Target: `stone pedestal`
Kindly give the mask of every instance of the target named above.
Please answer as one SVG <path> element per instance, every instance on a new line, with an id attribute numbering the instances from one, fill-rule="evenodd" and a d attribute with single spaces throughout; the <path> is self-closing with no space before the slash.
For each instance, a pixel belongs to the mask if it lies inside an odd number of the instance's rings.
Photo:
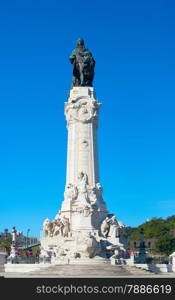
<path id="1" fill-rule="evenodd" d="M 120 243 L 120 239 L 118 235 L 119 223 L 115 220 L 115 216 L 109 215 L 102 195 L 103 191 L 99 177 L 97 132 L 98 126 L 99 109 L 101 105 L 96 99 L 95 93 L 93 87 L 73 87 L 70 92 L 68 100 L 65 104 L 65 114 L 67 122 L 68 135 L 67 156 L 67 168 L 66 183 L 64 195 L 64 199 L 62 203 L 61 210 L 56 214 L 55 218 L 52 222 L 48 219 L 44 220 L 43 228 L 44 236 L 41 240 L 42 251 L 41 256 L 51 256 L 51 262 L 55 264 L 62 263 L 85 263 L 92 259 L 98 263 L 103 261 L 106 262 L 107 252 L 107 247 L 112 246 L 111 251 L 115 250 L 115 245 L 123 247 Z"/>
<path id="2" fill-rule="evenodd" d="M 90 230 L 99 229 L 102 221 L 107 214 L 106 206 L 102 198 L 102 188 L 99 182 L 98 153 L 97 140 L 97 133 L 99 109 L 101 104 L 96 101 L 95 93 L 93 87 L 74 87 L 70 92 L 68 102 L 65 103 L 65 114 L 67 122 L 68 134 L 67 161 L 67 169 L 66 184 L 63 204 L 62 202 L 61 214 L 69 218 L 70 224 L 72 230 Z"/>

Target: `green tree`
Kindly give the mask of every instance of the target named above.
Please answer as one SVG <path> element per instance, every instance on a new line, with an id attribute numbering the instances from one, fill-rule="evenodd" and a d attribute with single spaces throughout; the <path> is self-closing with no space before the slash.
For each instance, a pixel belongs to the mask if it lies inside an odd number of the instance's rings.
<path id="1" fill-rule="evenodd" d="M 135 232 L 136 228 L 134 227 L 128 227 L 130 226 L 126 227 L 125 228 L 123 233 L 124 237 L 129 238 L 130 238 L 133 233 Z"/>
<path id="2" fill-rule="evenodd" d="M 175 215 L 171 216 L 166 219 L 166 224 L 169 229 L 173 231 L 174 229 L 175 231 Z"/>
<path id="3" fill-rule="evenodd" d="M 6 238 L 2 240 L 0 244 L 1 248 L 6 252 L 9 252 L 11 248 L 11 240 L 10 239 L 6 239 Z"/>
<path id="4" fill-rule="evenodd" d="M 32 247 L 32 255 L 35 256 L 38 250 L 39 252 L 40 250 L 40 246 L 34 246 L 36 247 Z"/>
<path id="5" fill-rule="evenodd" d="M 124 231 L 124 235 L 127 239 L 128 243 L 128 248 L 130 245 L 130 248 L 134 241 L 139 241 L 140 239 L 140 232 L 142 227 L 144 230 L 144 235 L 145 239 L 152 239 L 156 241 L 156 243 L 153 250 L 154 250 L 154 252 L 168 255 L 174 251 L 175 251 L 175 215 L 171 215 L 173 216 L 169 216 L 167 219 L 159 218 L 155 217 L 148 221 L 142 224 L 137 227 L 126 227 Z"/>
<path id="6" fill-rule="evenodd" d="M 169 234 L 165 234 L 163 235 L 156 241 L 155 246 L 155 250 L 159 253 L 169 255 L 175 250 L 175 240 L 173 236 Z"/>

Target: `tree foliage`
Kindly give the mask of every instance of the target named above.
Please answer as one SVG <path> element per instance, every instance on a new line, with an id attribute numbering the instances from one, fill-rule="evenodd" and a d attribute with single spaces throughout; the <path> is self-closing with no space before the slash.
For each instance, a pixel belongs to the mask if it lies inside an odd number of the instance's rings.
<path id="1" fill-rule="evenodd" d="M 159 238 L 156 242 L 155 244 L 157 252 L 163 254 L 170 255 L 175 249 L 174 245 L 175 241 L 175 239 L 169 234 L 165 234 Z"/>
<path id="2" fill-rule="evenodd" d="M 11 248 L 11 240 L 9 239 L 3 239 L 0 244 L 0 246 L 5 252 L 9 252 Z"/>
<path id="3" fill-rule="evenodd" d="M 155 239 L 156 241 L 155 246 L 155 250 L 157 253 L 164 254 L 168 255 L 174 251 L 175 251 L 175 215 L 174 215 L 172 216 L 171 216 L 166 219 L 161 218 L 157 218 L 155 217 L 148 221 L 142 224 L 135 228 L 129 227 L 128 226 L 125 230 L 125 237 L 127 237 L 129 241 L 133 240 L 134 241 L 139 241 L 140 239 L 140 232 L 142 227 L 144 230 L 144 235 L 145 239 Z"/>

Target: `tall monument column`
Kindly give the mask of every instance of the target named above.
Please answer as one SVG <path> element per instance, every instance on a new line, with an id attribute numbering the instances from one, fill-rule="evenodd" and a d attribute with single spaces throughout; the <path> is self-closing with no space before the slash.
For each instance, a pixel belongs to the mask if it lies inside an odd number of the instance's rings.
<path id="1" fill-rule="evenodd" d="M 70 92 L 70 95 L 67 103 L 65 103 L 65 113 L 67 121 L 68 135 L 67 163 L 67 174 L 66 183 L 69 184 L 69 183 L 77 185 L 78 183 L 80 173 L 83 172 L 87 174 L 88 178 L 88 182 L 90 186 L 95 186 L 95 184 L 99 182 L 98 155 L 97 142 L 97 137 L 98 115 L 100 104 L 96 100 L 94 90 L 92 87 L 73 87 Z"/>
<path id="2" fill-rule="evenodd" d="M 83 39 L 79 39 L 70 57 L 70 61 L 73 66 L 73 74 L 72 87 L 69 94 L 68 100 L 65 104 L 64 112 L 66 117 L 68 133 L 67 156 L 67 163 L 66 182 L 63 201 L 60 209 L 53 220 L 45 219 L 43 225 L 43 236 L 41 240 L 41 258 L 51 256 L 51 261 L 56 264 L 65 263 L 79 263 L 83 264 L 90 263 L 106 263 L 108 254 L 117 249 L 118 253 L 126 252 L 120 239 L 123 226 L 121 222 L 119 223 L 113 214 L 109 214 L 102 196 L 103 192 L 99 176 L 98 153 L 98 143 L 97 134 L 100 103 L 96 99 L 95 92 L 92 85 L 94 74 L 95 61 L 90 51 L 85 47 Z"/>
<path id="3" fill-rule="evenodd" d="M 76 86 L 71 89 L 68 100 L 65 104 L 65 114 L 67 122 L 68 134 L 67 161 L 67 172 L 65 193 L 65 197 L 62 205 L 61 212 L 71 219 L 72 229 L 83 228 L 88 230 L 91 229 L 99 229 L 100 224 L 107 212 L 105 208 L 105 204 L 102 198 L 102 188 L 99 182 L 98 153 L 97 137 L 98 117 L 100 104 L 96 100 L 95 93 L 93 87 L 76 87 Z M 77 209 L 83 210 L 83 214 L 77 215 Z M 74 200 L 70 204 L 70 195 L 72 198 L 74 194 Z M 83 217 L 84 212 L 89 215 Z"/>

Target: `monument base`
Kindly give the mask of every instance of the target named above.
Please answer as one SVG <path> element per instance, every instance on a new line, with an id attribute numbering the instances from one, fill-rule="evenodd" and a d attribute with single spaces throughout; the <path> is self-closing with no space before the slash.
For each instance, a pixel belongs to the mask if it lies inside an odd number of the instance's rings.
<path id="1" fill-rule="evenodd" d="M 67 161 L 66 183 L 64 195 L 64 199 L 61 206 L 61 210 L 57 213 L 53 221 L 46 219 L 43 224 L 43 233 L 44 237 L 41 240 L 41 258 L 47 258 L 51 260 L 52 264 L 67 264 L 71 263 L 76 264 L 103 264 L 107 258 L 113 255 L 116 249 L 119 256 L 124 256 L 126 250 L 121 240 L 123 224 L 117 221 L 113 214 L 109 214 L 103 197 L 103 189 L 99 181 L 98 162 L 98 143 L 97 139 L 98 117 L 99 111 L 101 104 L 97 101 L 93 87 L 85 86 L 74 86 L 70 91 L 68 100 L 65 104 L 65 114 L 67 122 L 68 136 Z"/>
<path id="2" fill-rule="evenodd" d="M 46 259 L 50 260 L 51 264 L 56 264 L 54 265 L 63 264 L 103 264 L 110 263 L 109 257 L 115 258 L 116 254 L 118 258 L 125 257 L 126 251 L 123 244 L 120 242 L 120 238 L 105 237 L 96 230 L 91 231 L 83 230 L 80 231 L 73 231 L 70 236 L 65 237 L 61 236 L 57 236 L 43 237 L 41 240 L 41 252 L 40 256 L 41 260 Z"/>

